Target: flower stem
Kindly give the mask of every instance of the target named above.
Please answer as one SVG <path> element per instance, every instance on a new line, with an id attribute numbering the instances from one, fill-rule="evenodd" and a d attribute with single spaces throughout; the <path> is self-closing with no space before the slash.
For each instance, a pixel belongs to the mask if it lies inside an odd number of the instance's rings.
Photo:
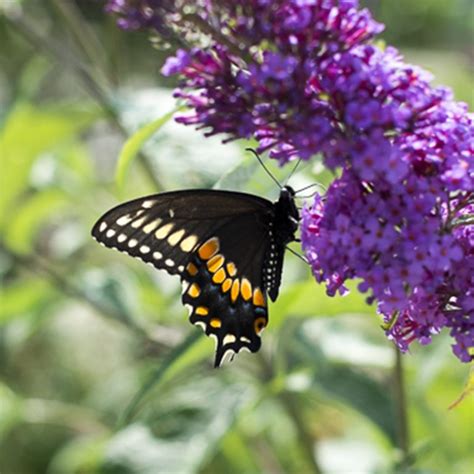
<path id="1" fill-rule="evenodd" d="M 305 465 L 309 468 L 308 473 L 317 474 L 323 473 L 317 461 L 315 453 L 315 438 L 308 430 L 306 426 L 306 421 L 303 416 L 300 403 L 298 403 L 297 394 L 284 389 L 276 392 L 276 397 L 292 420 L 298 437 L 298 444 L 305 457 Z M 259 358 L 261 367 L 264 373 L 264 379 L 269 383 L 274 379 L 274 371 L 272 366 L 265 357 L 260 352 L 257 357 Z"/>
<path id="2" fill-rule="evenodd" d="M 128 138 L 129 134 L 123 125 L 121 121 L 120 115 L 110 98 L 109 92 L 102 87 L 97 81 L 91 71 L 90 65 L 77 58 L 65 48 L 40 31 L 31 20 L 25 20 L 24 18 L 15 16 L 6 16 L 7 22 L 27 41 L 36 49 L 51 57 L 60 64 L 72 70 L 80 81 L 89 95 L 102 109 L 110 123 L 121 133 L 123 137 Z M 157 191 L 163 189 L 163 185 L 157 176 L 147 156 L 140 152 L 138 154 L 138 161 L 145 175 Z"/>
<path id="3" fill-rule="evenodd" d="M 397 443 L 401 453 L 401 457 L 398 467 L 403 470 L 407 468 L 412 462 L 412 457 L 410 453 L 409 425 L 408 414 L 408 409 L 406 395 L 403 366 L 402 355 L 398 348 L 394 345 L 395 355 L 394 377 L 395 391 L 395 405 L 397 424 Z"/>

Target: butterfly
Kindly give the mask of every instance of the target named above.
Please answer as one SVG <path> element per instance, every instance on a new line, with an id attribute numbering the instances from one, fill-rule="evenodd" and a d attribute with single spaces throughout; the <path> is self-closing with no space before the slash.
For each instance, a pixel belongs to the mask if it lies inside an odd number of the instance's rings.
<path id="1" fill-rule="evenodd" d="M 261 333 L 268 323 L 267 296 L 274 302 L 279 294 L 285 246 L 294 240 L 299 221 L 299 213 L 294 201 L 295 191 L 289 186 L 282 186 L 277 202 L 273 202 L 251 194 L 218 190 L 184 190 L 151 195 L 123 203 L 105 213 L 93 226 L 92 235 L 99 243 L 128 254 L 180 278 L 182 283 L 182 302 L 188 310 L 191 323 L 201 327 L 207 335 L 216 338 L 215 367 L 242 350 L 257 352 L 261 345 Z"/>

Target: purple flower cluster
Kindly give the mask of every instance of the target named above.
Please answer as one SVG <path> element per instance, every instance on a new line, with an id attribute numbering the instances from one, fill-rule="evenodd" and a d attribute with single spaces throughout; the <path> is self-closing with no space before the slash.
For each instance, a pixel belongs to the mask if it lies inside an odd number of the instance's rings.
<path id="1" fill-rule="evenodd" d="M 205 129 L 207 135 L 225 134 L 228 139 L 257 138 L 260 152 L 267 151 L 282 164 L 297 157 L 307 160 L 320 153 L 327 167 L 339 173 L 325 196 L 319 196 L 303 211 L 302 242 L 317 281 L 326 282 L 329 294 L 345 291 L 344 281 L 358 277 L 360 290 L 366 293 L 384 319 L 388 336 L 404 351 L 415 340 L 425 343 L 446 327 L 455 341 L 453 351 L 465 363 L 474 358 L 474 124 L 464 105 L 454 102 L 448 89 L 431 87 L 429 73 L 405 63 L 394 48 L 379 49 L 370 41 L 384 28 L 353 0 L 201 0 L 196 2 L 163 0 L 109 0 L 109 9 L 121 15 L 122 27 L 180 31 L 199 33 L 188 49 L 181 49 L 166 61 L 162 71 L 166 75 L 178 74 L 182 82 L 174 94 L 189 106 L 191 113 L 176 120 Z"/>
<path id="2" fill-rule="evenodd" d="M 345 139 L 334 141 L 334 148 L 326 150 L 325 157 L 328 166 L 339 165 L 343 170 L 341 177 L 333 182 L 324 198 L 320 196 L 303 213 L 303 245 L 317 280 L 326 282 L 329 294 L 345 291 L 344 281 L 354 278 L 360 278 L 359 291 L 370 292 L 368 301 L 377 301 L 378 310 L 384 317 L 388 335 L 405 351 L 414 339 L 427 344 L 433 335 L 448 327 L 455 341 L 453 351 L 464 362 L 472 361 L 474 352 L 474 124 L 465 107 L 452 101 L 449 93 L 443 89 L 432 89 L 423 75 L 413 71 L 410 81 L 403 80 L 380 100 L 374 95 L 354 110 L 355 116 L 347 114 Z M 402 65 L 388 69 L 385 78 L 393 84 L 391 73 L 407 78 L 409 67 Z M 394 126 L 395 109 L 390 106 L 398 102 L 398 123 Z M 393 119 L 386 120 L 385 109 Z"/>
<path id="3" fill-rule="evenodd" d="M 166 31 L 165 22 L 165 15 L 174 11 L 174 0 L 108 0 L 106 7 L 106 11 L 119 16 L 117 23 L 121 28 L 128 30 L 136 30 L 146 28 L 151 28 L 162 34 Z"/>

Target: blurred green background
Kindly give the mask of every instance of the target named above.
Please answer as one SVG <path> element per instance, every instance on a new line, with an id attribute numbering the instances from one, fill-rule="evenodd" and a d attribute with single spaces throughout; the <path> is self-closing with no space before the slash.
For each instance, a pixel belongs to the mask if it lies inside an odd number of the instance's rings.
<path id="1" fill-rule="evenodd" d="M 243 353 L 223 369 L 212 369 L 213 342 L 189 323 L 179 297 L 179 282 L 128 257 L 101 247 L 89 237 L 91 227 L 100 214 L 120 201 L 158 191 L 195 187 L 218 187 L 244 190 L 274 199 L 278 190 L 243 149 L 245 144 L 226 144 L 169 121 L 145 146 L 142 153 L 124 173 L 123 187 L 115 181 L 117 158 L 125 141 L 134 131 L 173 109 L 172 83 L 158 73 L 167 52 L 152 47 L 147 34 L 120 32 L 97 0 L 0 0 L 0 273 L 2 280 L 0 315 L 0 474 L 119 473 L 415 473 L 473 474 L 474 406 L 472 397 L 450 410 L 466 384 L 469 368 L 452 356 L 448 334 L 437 336 L 429 347 L 413 346 L 412 352 L 400 358 L 383 334 L 377 315 L 355 291 L 343 298 L 328 298 L 301 261 L 287 253 L 281 297 L 270 309 L 270 325 L 263 337 L 263 349 L 256 355 Z M 471 0 L 365 1 L 387 28 L 382 38 L 401 49 L 408 60 L 432 70 L 438 82 L 453 87 L 457 98 L 473 105 L 473 13 Z M 327 184 L 329 176 L 311 163 L 291 179 L 294 186 L 318 181 Z M 282 180 L 290 172 L 271 167 Z"/>

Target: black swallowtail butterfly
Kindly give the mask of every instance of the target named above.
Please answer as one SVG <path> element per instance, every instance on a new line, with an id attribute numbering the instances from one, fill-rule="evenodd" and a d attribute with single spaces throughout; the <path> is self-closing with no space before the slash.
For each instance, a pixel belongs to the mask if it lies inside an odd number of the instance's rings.
<path id="1" fill-rule="evenodd" d="M 150 264 L 155 267 L 180 276 L 183 287 L 182 302 L 189 310 L 191 323 L 202 327 L 206 334 L 216 338 L 215 367 L 219 366 L 225 356 L 237 353 L 243 348 L 255 353 L 261 346 L 260 334 L 268 323 L 267 294 L 273 302 L 279 293 L 285 245 L 294 240 L 299 220 L 299 214 L 294 201 L 294 191 L 290 186 L 283 186 L 278 201 L 273 203 L 257 196 L 236 192 L 209 190 L 187 190 L 157 194 L 133 200 L 117 206 L 103 215 L 92 229 L 92 236 L 105 246 L 117 249 Z"/>

